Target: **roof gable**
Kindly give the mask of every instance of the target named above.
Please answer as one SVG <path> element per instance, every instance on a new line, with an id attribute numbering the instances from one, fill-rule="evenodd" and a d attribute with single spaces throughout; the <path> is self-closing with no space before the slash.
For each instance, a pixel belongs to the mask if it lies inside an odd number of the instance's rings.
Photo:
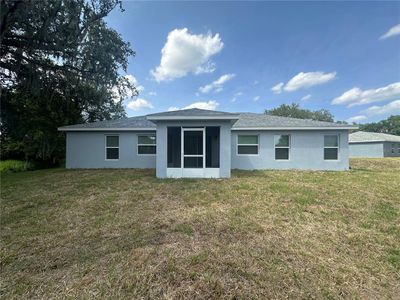
<path id="1" fill-rule="evenodd" d="M 233 120 L 238 119 L 239 115 L 237 114 L 226 112 L 210 110 L 194 108 L 190 109 L 187 109 L 157 113 L 147 115 L 147 120 L 169 120 L 200 119 L 222 119 Z"/>

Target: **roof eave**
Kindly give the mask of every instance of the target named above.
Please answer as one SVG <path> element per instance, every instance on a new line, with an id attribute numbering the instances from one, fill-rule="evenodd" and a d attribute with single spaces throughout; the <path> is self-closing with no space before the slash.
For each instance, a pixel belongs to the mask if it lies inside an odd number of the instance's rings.
<path id="1" fill-rule="evenodd" d="M 66 132 L 71 131 L 154 131 L 156 130 L 155 126 L 154 128 L 139 128 L 141 127 L 133 128 L 75 128 L 62 127 L 58 128 L 58 131 L 62 131 Z"/>

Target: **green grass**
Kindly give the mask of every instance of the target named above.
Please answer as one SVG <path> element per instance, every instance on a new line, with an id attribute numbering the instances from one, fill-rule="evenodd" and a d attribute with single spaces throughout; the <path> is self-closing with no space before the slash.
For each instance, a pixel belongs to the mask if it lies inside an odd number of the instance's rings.
<path id="1" fill-rule="evenodd" d="M 1 202 L 0 297 L 5 298 L 67 298 L 200 299 L 221 298 L 225 299 L 316 298 L 320 299 L 367 298 L 397 299 L 400 291 L 400 159 L 359 159 L 351 161 L 352 171 L 344 172 L 260 171 L 234 171 L 231 179 L 177 180 L 157 180 L 153 170 L 75 170 L 53 169 L 1 174 Z"/>
<path id="2" fill-rule="evenodd" d="M 35 169 L 35 164 L 31 162 L 26 161 L 14 160 L 6 160 L 4 161 L 0 161 L 0 174 L 6 173 L 9 172 L 20 172 L 24 171 L 33 170 Z"/>

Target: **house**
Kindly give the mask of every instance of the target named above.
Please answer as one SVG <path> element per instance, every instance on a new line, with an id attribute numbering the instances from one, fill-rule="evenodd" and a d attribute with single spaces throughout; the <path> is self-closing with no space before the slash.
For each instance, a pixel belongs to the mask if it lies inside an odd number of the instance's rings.
<path id="1" fill-rule="evenodd" d="M 66 168 L 155 168 L 157 178 L 202 177 L 229 178 L 232 169 L 243 169 L 247 170 L 264 169 L 346 170 L 349 168 L 348 134 L 350 129 L 357 128 L 350 125 L 274 116 L 252 113 L 234 113 L 197 109 L 185 109 L 122 119 L 61 127 L 59 130 L 66 132 Z"/>
<path id="2" fill-rule="evenodd" d="M 380 133 L 359 131 L 349 134 L 349 141 L 350 157 L 400 157 L 400 136 L 388 134 Z"/>

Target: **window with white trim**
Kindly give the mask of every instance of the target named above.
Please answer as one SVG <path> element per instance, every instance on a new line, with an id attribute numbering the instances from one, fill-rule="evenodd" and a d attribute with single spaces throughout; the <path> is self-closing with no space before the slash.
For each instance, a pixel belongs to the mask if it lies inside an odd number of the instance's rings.
<path id="1" fill-rule="evenodd" d="M 106 160 L 118 160 L 119 158 L 119 136 L 117 135 L 108 135 L 105 137 L 106 141 Z"/>
<path id="2" fill-rule="evenodd" d="M 339 136 L 337 135 L 325 135 L 324 138 L 324 160 L 338 160 L 339 146 Z"/>
<path id="3" fill-rule="evenodd" d="M 138 135 L 137 153 L 140 155 L 155 155 L 156 153 L 156 137 L 153 133 L 152 135 Z"/>
<path id="4" fill-rule="evenodd" d="M 290 144 L 290 135 L 275 135 L 274 137 L 275 151 L 275 160 L 289 160 Z"/>
<path id="5" fill-rule="evenodd" d="M 240 155 L 258 155 L 258 151 L 259 145 L 258 135 L 238 135 L 237 146 L 237 154 Z"/>

